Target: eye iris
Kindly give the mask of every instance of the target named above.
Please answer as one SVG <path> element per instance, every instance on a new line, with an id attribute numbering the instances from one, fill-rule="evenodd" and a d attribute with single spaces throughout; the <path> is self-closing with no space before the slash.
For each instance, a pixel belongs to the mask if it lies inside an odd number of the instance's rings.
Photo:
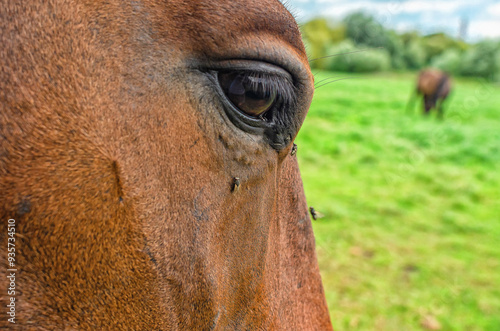
<path id="1" fill-rule="evenodd" d="M 258 117 L 262 115 L 271 108 L 276 98 L 277 93 L 275 89 L 268 88 L 265 78 L 255 77 L 252 76 L 247 73 L 235 72 L 221 72 L 219 75 L 219 82 L 222 89 L 229 100 L 239 109 L 246 114 L 254 117 Z"/>

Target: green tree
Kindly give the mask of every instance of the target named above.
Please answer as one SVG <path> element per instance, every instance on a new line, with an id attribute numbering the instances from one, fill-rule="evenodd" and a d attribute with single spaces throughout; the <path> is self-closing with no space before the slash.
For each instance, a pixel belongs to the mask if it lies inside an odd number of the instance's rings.
<path id="1" fill-rule="evenodd" d="M 425 65 L 426 61 L 426 55 L 425 50 L 418 39 L 415 39 L 408 42 L 405 46 L 403 52 L 403 57 L 407 67 L 410 69 L 420 69 Z"/>
<path id="2" fill-rule="evenodd" d="M 426 36 L 421 39 L 422 46 L 424 47 L 427 57 L 426 62 L 429 63 L 435 57 L 440 55 L 446 51 L 452 49 L 463 50 L 467 48 L 467 45 L 460 41 L 458 41 L 449 36 L 444 33 L 437 33 Z"/>
<path id="3" fill-rule="evenodd" d="M 310 59 L 312 59 L 311 65 L 316 68 L 325 69 L 326 64 L 326 60 L 320 58 L 330 55 L 327 50 L 335 43 L 337 43 L 345 39 L 345 29 L 344 25 L 339 25 L 331 26 L 327 20 L 323 18 L 316 18 L 302 25 L 301 28 L 302 33 Z"/>
<path id="4" fill-rule="evenodd" d="M 459 50 L 455 49 L 448 49 L 443 53 L 438 56 L 434 57 L 431 63 L 431 66 L 453 74 L 459 74 L 461 66 L 462 58 L 462 54 Z"/>
<path id="5" fill-rule="evenodd" d="M 331 54 L 339 54 L 330 58 L 329 57 L 327 68 L 334 71 L 355 72 L 375 72 L 388 70 L 391 66 L 391 58 L 386 49 L 365 49 L 356 47 L 351 40 L 347 40 L 329 49 Z"/>
<path id="6" fill-rule="evenodd" d="M 404 58 L 404 46 L 400 37 L 395 32 L 386 29 L 372 16 L 363 12 L 357 12 L 347 16 L 344 20 L 344 23 L 346 27 L 346 36 L 352 40 L 361 47 L 383 48 L 390 54 L 391 66 L 395 69 L 402 69 L 406 66 Z"/>
<path id="7" fill-rule="evenodd" d="M 346 36 L 355 42 L 355 43 L 373 47 L 384 47 L 389 43 L 387 33 L 383 26 L 372 16 L 363 12 L 357 12 L 347 16 L 344 20 L 344 23 L 346 27 Z"/>
<path id="8" fill-rule="evenodd" d="M 492 80 L 500 79 L 500 45 L 498 42 L 490 41 L 483 41 L 469 49 L 464 55 L 460 70 L 460 74 L 467 76 L 472 76 L 481 77 Z"/>

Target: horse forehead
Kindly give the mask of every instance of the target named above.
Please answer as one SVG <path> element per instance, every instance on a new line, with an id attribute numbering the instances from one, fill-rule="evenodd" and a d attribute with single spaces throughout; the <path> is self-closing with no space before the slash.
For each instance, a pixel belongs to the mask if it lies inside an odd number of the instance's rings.
<path id="1" fill-rule="evenodd" d="M 216 50 L 232 42 L 238 41 L 245 37 L 258 34 L 261 39 L 267 36 L 278 37 L 290 45 L 298 52 L 305 55 L 304 47 L 302 43 L 299 29 L 293 17 L 279 0 L 259 0 L 255 1 L 239 0 L 223 0 L 219 1 L 205 0 L 193 0 L 189 1 L 179 0 L 167 2 L 164 6 L 165 14 L 162 18 L 164 32 L 170 35 L 172 41 L 181 43 L 181 45 L 190 50 L 206 51 L 211 49 Z"/>

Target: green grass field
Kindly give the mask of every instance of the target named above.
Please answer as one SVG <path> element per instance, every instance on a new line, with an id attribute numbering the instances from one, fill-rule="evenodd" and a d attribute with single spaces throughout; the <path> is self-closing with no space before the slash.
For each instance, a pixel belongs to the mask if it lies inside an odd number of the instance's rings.
<path id="1" fill-rule="evenodd" d="M 297 139 L 299 160 L 308 203 L 326 216 L 314 223 L 319 263 L 333 324 L 336 330 L 409 330 L 500 330 L 500 87 L 471 80 L 455 80 L 455 88 L 446 106 L 444 121 L 423 117 L 416 105 L 413 114 L 405 114 L 405 107 L 414 83 L 414 74 L 353 75 L 349 74 L 317 73 L 316 82 L 331 76 L 353 78 L 332 83 L 317 89 L 309 114 Z"/>

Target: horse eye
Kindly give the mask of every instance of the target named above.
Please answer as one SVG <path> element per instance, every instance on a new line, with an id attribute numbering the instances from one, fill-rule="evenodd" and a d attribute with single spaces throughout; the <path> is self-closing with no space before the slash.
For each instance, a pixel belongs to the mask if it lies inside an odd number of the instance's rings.
<path id="1" fill-rule="evenodd" d="M 218 77 L 219 83 L 226 97 L 242 112 L 253 117 L 262 117 L 273 105 L 277 97 L 277 91 L 273 84 L 270 84 L 268 77 L 259 77 L 250 73 L 234 71 L 228 72 L 219 72 Z"/>

